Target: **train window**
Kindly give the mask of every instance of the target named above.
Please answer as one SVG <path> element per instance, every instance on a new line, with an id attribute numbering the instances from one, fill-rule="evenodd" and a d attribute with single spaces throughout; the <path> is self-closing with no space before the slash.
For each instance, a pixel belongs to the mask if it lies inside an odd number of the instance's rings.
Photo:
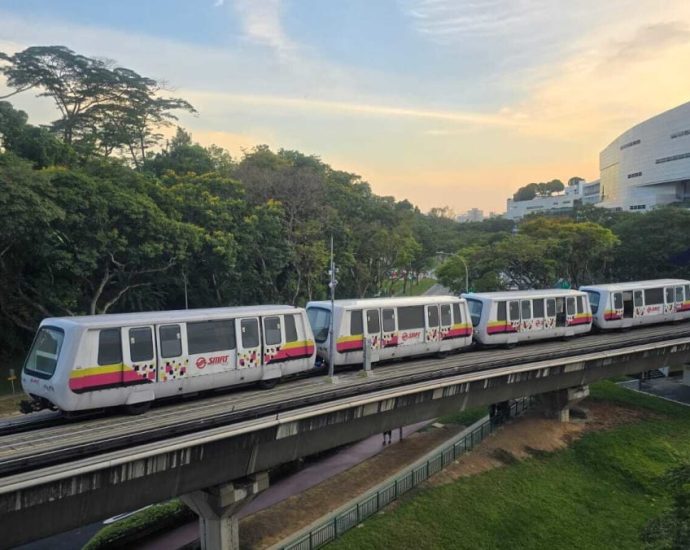
<path id="1" fill-rule="evenodd" d="M 246 349 L 254 348 L 260 345 L 258 322 L 257 319 L 252 318 L 250 319 L 242 319 L 241 323 L 242 347 Z"/>
<path id="2" fill-rule="evenodd" d="M 535 299 L 532 301 L 533 315 L 534 318 L 544 318 L 544 299 Z"/>
<path id="3" fill-rule="evenodd" d="M 505 321 L 507 320 L 506 311 L 506 302 L 502 301 L 501 301 L 497 303 L 497 315 L 496 319 L 499 321 Z"/>
<path id="4" fill-rule="evenodd" d="M 473 326 L 478 326 L 480 322 L 483 309 L 483 304 L 480 300 L 468 299 L 467 301 Z"/>
<path id="5" fill-rule="evenodd" d="M 427 306 L 427 310 L 428 324 L 429 327 L 439 327 L 439 316 L 438 307 L 434 305 L 435 306 Z"/>
<path id="6" fill-rule="evenodd" d="M 664 303 L 663 294 L 663 288 L 654 288 L 650 289 L 644 289 L 644 300 L 646 305 L 658 305 Z"/>
<path id="7" fill-rule="evenodd" d="M 531 301 L 529 300 L 522 300 L 521 305 L 521 318 L 524 319 L 530 319 L 532 318 L 531 307 Z"/>
<path id="8" fill-rule="evenodd" d="M 363 333 L 362 310 L 355 310 L 350 313 L 350 335 L 362 335 Z"/>
<path id="9" fill-rule="evenodd" d="M 644 306 L 643 298 L 643 294 L 641 290 L 637 290 L 633 292 L 634 306 L 636 307 L 640 307 Z"/>
<path id="10" fill-rule="evenodd" d="M 678 302 L 682 302 L 684 301 L 683 292 L 683 287 L 676 287 L 675 292 L 675 301 Z"/>
<path id="11" fill-rule="evenodd" d="M 180 325 L 168 325 L 166 326 L 161 326 L 159 332 L 161 352 L 161 356 L 164 358 L 170 358 L 182 355 Z"/>
<path id="12" fill-rule="evenodd" d="M 517 301 L 512 301 L 510 302 L 509 303 L 509 308 L 510 320 L 513 321 L 520 320 L 520 309 L 519 302 Z"/>
<path id="13" fill-rule="evenodd" d="M 188 352 L 190 355 L 235 349 L 235 329 L 234 320 L 219 320 L 187 323 L 187 332 Z"/>
<path id="14" fill-rule="evenodd" d="M 597 313 L 600 300 L 600 295 L 598 292 L 590 291 L 589 290 L 585 292 L 587 292 L 589 299 L 591 310 L 593 314 Z"/>
<path id="15" fill-rule="evenodd" d="M 556 315 L 556 303 L 554 299 L 547 299 L 546 302 L 546 311 L 547 317 L 555 317 Z"/>
<path id="16" fill-rule="evenodd" d="M 154 356 L 152 332 L 149 327 L 143 327 L 141 328 L 133 328 L 129 330 L 130 356 L 130 360 L 134 363 L 146 361 L 150 361 Z"/>
<path id="17" fill-rule="evenodd" d="M 298 337 L 296 325 L 296 315 L 284 315 L 285 329 L 285 342 L 294 342 L 298 340 Z"/>
<path id="18" fill-rule="evenodd" d="M 282 336 L 280 322 L 280 318 L 276 316 L 277 317 L 268 317 L 264 318 L 264 340 L 266 345 L 279 345 L 282 341 Z"/>
<path id="19" fill-rule="evenodd" d="M 35 374 L 40 377 L 46 377 L 48 378 L 54 374 L 64 338 L 64 332 L 60 329 L 49 327 L 41 327 L 35 338 L 25 364 L 24 367 L 27 371 Z"/>
<path id="20" fill-rule="evenodd" d="M 395 309 L 382 309 L 382 323 L 384 332 L 392 332 L 396 330 L 395 315 Z"/>
<path id="21" fill-rule="evenodd" d="M 670 287 L 669 287 L 665 289 L 666 304 L 670 304 L 674 302 L 674 289 Z"/>
<path id="22" fill-rule="evenodd" d="M 378 334 L 381 330 L 379 310 L 375 309 L 366 311 L 367 323 L 367 330 L 368 334 Z"/>
<path id="23" fill-rule="evenodd" d="M 316 342 L 321 343 L 325 342 L 328 338 L 330 327 L 330 320 L 331 314 L 329 310 L 321 308 L 312 307 L 307 310 L 309 320 L 314 336 Z"/>
<path id="24" fill-rule="evenodd" d="M 440 305 L 441 323 L 442 326 L 449 326 L 452 324 L 451 313 L 451 309 L 450 305 Z"/>
<path id="25" fill-rule="evenodd" d="M 686 301 L 690 300 L 690 285 L 685 285 L 684 290 L 685 288 L 685 299 Z"/>
<path id="26" fill-rule="evenodd" d="M 566 301 L 566 314 L 569 315 L 575 315 L 576 311 L 575 299 L 573 298 L 567 298 Z"/>
<path id="27" fill-rule="evenodd" d="M 398 324 L 399 330 L 422 329 L 425 325 L 424 306 L 407 306 L 407 307 L 398 307 Z"/>
<path id="28" fill-rule="evenodd" d="M 584 302 L 584 297 L 582 296 L 578 296 L 576 297 L 577 309 L 577 313 L 581 314 L 586 312 L 585 311 Z"/>
<path id="29" fill-rule="evenodd" d="M 459 303 L 452 303 L 452 308 L 454 323 L 463 323 L 461 311 Z"/>
<path id="30" fill-rule="evenodd" d="M 123 362 L 122 361 L 121 335 L 119 327 L 118 329 L 104 329 L 99 332 L 98 363 L 100 365 L 111 365 Z"/>
<path id="31" fill-rule="evenodd" d="M 623 309 L 623 298 L 621 293 L 614 293 L 613 295 L 613 299 L 614 309 Z"/>

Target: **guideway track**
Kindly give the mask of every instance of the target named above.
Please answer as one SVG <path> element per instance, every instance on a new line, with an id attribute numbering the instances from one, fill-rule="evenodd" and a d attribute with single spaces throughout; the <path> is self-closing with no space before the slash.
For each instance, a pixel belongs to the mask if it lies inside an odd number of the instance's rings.
<path id="1" fill-rule="evenodd" d="M 356 372 L 345 372 L 337 385 L 326 385 L 320 376 L 287 382 L 272 390 L 244 390 L 198 400 L 159 407 L 142 416 L 114 416 L 77 422 L 0 437 L 0 472 L 3 476 L 142 443 L 146 443 L 255 418 L 273 415 L 296 408 L 327 402 L 332 400 L 460 374 L 608 350 L 617 349 L 690 336 L 690 323 L 658 326 L 620 333 L 595 334 L 565 342 L 552 341 L 518 347 L 512 350 L 498 349 L 465 352 L 442 359 L 428 359 L 384 364 L 375 369 L 376 377 L 360 378 Z"/>

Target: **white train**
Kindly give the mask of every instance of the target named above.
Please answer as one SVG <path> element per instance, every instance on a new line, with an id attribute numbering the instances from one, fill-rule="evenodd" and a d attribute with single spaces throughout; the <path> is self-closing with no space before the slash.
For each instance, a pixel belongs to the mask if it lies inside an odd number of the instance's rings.
<path id="1" fill-rule="evenodd" d="M 34 410 L 49 407 L 68 412 L 125 405 L 132 412 L 142 412 L 156 399 L 258 381 L 269 388 L 281 377 L 313 369 L 315 361 L 315 343 L 304 309 L 277 305 L 69 317 L 45 319 L 40 325 L 22 372 L 22 387 L 33 400 L 26 408 Z"/>
<path id="2" fill-rule="evenodd" d="M 333 312 L 329 301 L 315 301 L 307 304 L 307 312 L 314 334 L 319 358 L 328 363 L 330 319 L 333 314 L 335 342 L 334 366 L 362 363 L 364 339 L 368 338 L 371 343 L 371 363 L 389 359 L 453 351 L 470 345 L 472 340 L 472 330 L 466 300 L 451 296 L 423 296 L 415 297 L 345 300 L 335 300 Z"/>
<path id="3" fill-rule="evenodd" d="M 569 337 L 589 332 L 592 326 L 592 317 L 587 292 L 573 290 L 548 289 L 538 290 L 474 293 L 462 294 L 467 301 L 474 329 L 474 339 L 484 345 L 512 345 L 525 341 L 561 337 Z"/>
<path id="4" fill-rule="evenodd" d="M 626 328 L 641 325 L 686 319 L 690 318 L 690 281 L 675 279 L 661 279 L 657 280 L 583 286 L 579 289 L 588 293 L 595 326 L 600 329 Z"/>

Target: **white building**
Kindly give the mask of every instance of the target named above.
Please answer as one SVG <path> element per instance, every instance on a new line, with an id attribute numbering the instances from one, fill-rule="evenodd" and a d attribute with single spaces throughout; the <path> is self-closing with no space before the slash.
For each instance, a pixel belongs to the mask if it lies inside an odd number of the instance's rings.
<path id="1" fill-rule="evenodd" d="M 457 217 L 457 221 L 461 223 L 474 222 L 481 222 L 484 218 L 483 211 L 477 208 L 473 208 L 462 214 Z"/>
<path id="2" fill-rule="evenodd" d="M 621 210 L 643 211 L 657 206 L 690 199 L 690 102 L 689 102 L 644 121 L 623 133 L 600 153 L 601 190 L 603 202 L 599 206 Z"/>
<path id="3" fill-rule="evenodd" d="M 563 194 L 553 195 L 545 197 L 535 197 L 534 199 L 523 201 L 515 201 L 512 199 L 507 199 L 507 211 L 505 215 L 506 219 L 518 220 L 529 214 L 536 213 L 546 213 L 555 214 L 565 212 L 569 212 L 578 203 L 595 204 L 600 201 L 599 188 L 599 180 L 589 183 L 579 181 L 572 185 L 567 186 Z"/>

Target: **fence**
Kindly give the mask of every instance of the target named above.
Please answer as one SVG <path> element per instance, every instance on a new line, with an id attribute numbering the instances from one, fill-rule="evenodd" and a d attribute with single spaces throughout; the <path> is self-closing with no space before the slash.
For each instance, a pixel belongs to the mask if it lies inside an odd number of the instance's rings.
<path id="1" fill-rule="evenodd" d="M 494 416 L 493 418 L 485 417 L 463 432 L 459 437 L 432 456 L 414 465 L 400 476 L 391 481 L 387 481 L 377 488 L 369 492 L 358 501 L 345 509 L 333 513 L 328 519 L 324 519 L 321 524 L 304 533 L 298 535 L 288 543 L 280 546 L 281 550 L 313 550 L 321 547 L 334 540 L 350 529 L 354 527 L 453 462 L 463 454 L 471 449 L 496 430 L 505 420 L 505 416 Z M 526 398 L 512 403 L 510 407 L 510 416 L 516 416 L 529 407 L 532 399 Z"/>

